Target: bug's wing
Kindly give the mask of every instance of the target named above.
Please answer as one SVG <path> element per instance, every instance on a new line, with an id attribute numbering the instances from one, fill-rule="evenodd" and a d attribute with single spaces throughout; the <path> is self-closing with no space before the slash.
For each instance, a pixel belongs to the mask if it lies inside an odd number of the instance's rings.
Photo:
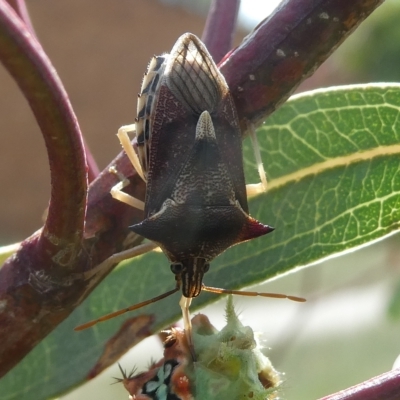
<path id="1" fill-rule="evenodd" d="M 217 113 L 219 105 L 224 96 L 228 94 L 229 90 L 224 78 L 216 66 L 211 56 L 201 41 L 193 34 L 188 33 L 181 36 L 173 48 L 165 68 L 166 84 L 175 96 L 185 107 L 196 115 L 200 116 L 203 111 L 207 111 L 211 114 Z"/>
<path id="2" fill-rule="evenodd" d="M 215 128 L 219 150 L 223 161 L 227 166 L 234 188 L 236 198 L 245 212 L 248 211 L 242 160 L 241 135 L 236 111 L 225 80 L 203 44 L 195 35 L 188 33 L 179 38 L 166 62 L 163 78 L 161 82 L 156 106 L 152 114 L 146 206 L 145 215 L 149 216 L 160 209 L 165 199 L 170 197 L 180 172 L 195 143 L 196 126 L 202 111 L 208 111 L 212 118 Z"/>

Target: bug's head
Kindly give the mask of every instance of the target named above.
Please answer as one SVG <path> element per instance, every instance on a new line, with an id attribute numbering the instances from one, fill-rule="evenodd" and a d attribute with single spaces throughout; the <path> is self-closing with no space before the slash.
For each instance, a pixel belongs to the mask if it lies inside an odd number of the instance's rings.
<path id="1" fill-rule="evenodd" d="M 203 277 L 205 273 L 209 270 L 209 263 L 205 258 L 189 258 L 174 262 L 171 265 L 171 271 L 175 274 L 178 281 L 181 282 L 182 288 L 182 293 L 184 297 L 191 298 L 196 297 L 200 294 L 202 287 Z"/>

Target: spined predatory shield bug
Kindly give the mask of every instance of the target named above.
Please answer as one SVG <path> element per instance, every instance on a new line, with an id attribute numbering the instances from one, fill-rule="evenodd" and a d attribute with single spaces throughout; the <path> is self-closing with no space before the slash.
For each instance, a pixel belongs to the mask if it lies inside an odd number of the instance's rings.
<path id="1" fill-rule="evenodd" d="M 242 157 L 242 137 L 235 107 L 226 82 L 204 45 L 195 35 L 188 33 L 180 37 L 169 54 L 153 58 L 145 75 L 138 101 L 136 125 L 123 127 L 117 132 L 122 145 L 135 168 L 147 184 L 145 204 L 123 192 L 124 183 L 117 184 L 111 191 L 112 196 L 134 207 L 144 209 L 144 221 L 129 227 L 132 231 L 156 243 L 168 258 L 176 280 L 176 288 L 155 298 L 106 316 L 78 327 L 84 329 L 98 322 L 156 301 L 182 289 L 181 305 L 185 327 L 190 338 L 190 325 L 189 306 L 192 298 L 198 296 L 201 290 L 217 292 L 258 295 L 252 292 L 239 292 L 203 286 L 203 276 L 207 271 L 212 260 L 231 246 L 270 233 L 273 229 L 249 216 Z M 265 293 L 260 295 L 270 297 L 287 297 L 293 300 L 303 300 L 292 296 Z M 134 149 L 128 137 L 130 130 L 135 132 Z M 262 182 L 266 183 L 265 174 L 260 160 L 259 167 Z M 127 258 L 133 253 L 127 252 Z M 116 261 L 115 257 L 108 260 Z"/>
<path id="2" fill-rule="evenodd" d="M 132 373 L 128 375 L 120 368 L 124 378 L 116 380 L 122 382 L 129 393 L 130 399 L 141 400 L 148 400 L 152 399 L 161 400 L 226 400 L 270 400 L 278 398 L 281 376 L 274 368 L 269 360 L 263 353 L 251 328 L 242 324 L 236 315 L 232 302 L 232 297 L 229 297 L 226 309 L 226 325 L 219 331 L 213 326 L 205 315 L 198 314 L 192 319 L 193 327 L 193 339 L 196 351 L 196 363 L 193 360 L 187 340 L 183 331 L 178 328 L 171 329 L 164 343 L 164 357 L 158 362 L 151 365 L 148 371 L 137 374 Z"/>

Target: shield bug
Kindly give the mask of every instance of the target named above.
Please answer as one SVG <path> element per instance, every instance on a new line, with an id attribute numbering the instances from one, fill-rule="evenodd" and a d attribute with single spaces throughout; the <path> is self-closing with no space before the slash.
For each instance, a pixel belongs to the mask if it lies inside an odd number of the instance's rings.
<path id="1" fill-rule="evenodd" d="M 198 296 L 202 290 L 217 292 L 257 295 L 257 293 L 232 291 L 203 286 L 203 276 L 208 270 L 212 260 L 231 246 L 266 234 L 274 230 L 270 226 L 262 224 L 249 215 L 242 157 L 242 138 L 235 106 L 227 84 L 204 45 L 195 35 L 188 33 L 180 37 L 169 55 L 153 58 L 144 79 L 138 101 L 136 125 L 121 128 L 118 133 L 122 145 L 135 168 L 147 184 L 145 204 L 121 191 L 123 183 L 116 185 L 111 192 L 114 197 L 135 207 L 144 209 L 144 221 L 129 227 L 132 231 L 152 241 L 160 247 L 169 260 L 176 280 L 176 288 L 155 298 L 78 327 L 82 329 L 108 318 L 153 302 L 182 289 L 181 304 L 185 326 L 190 336 L 190 318 L 188 309 L 192 298 Z M 293 300 L 303 300 L 296 297 L 264 293 L 259 295 L 271 297 L 287 297 Z M 127 133 L 134 130 L 136 135 L 133 149 Z M 262 181 L 266 182 L 259 156 L 261 172 Z"/>

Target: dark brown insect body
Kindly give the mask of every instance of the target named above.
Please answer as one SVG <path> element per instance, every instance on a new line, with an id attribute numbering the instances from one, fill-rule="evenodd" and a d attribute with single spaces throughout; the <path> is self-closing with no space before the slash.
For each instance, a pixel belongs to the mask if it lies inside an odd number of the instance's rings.
<path id="1" fill-rule="evenodd" d="M 153 298 L 93 320 L 77 327 L 76 330 L 82 330 L 101 322 L 165 298 L 182 288 L 181 306 L 186 335 L 194 360 L 195 356 L 192 340 L 189 307 L 192 298 L 198 296 L 202 289 L 216 293 L 227 293 L 290 299 L 296 301 L 305 301 L 301 298 L 273 293 L 245 292 L 204 286 L 202 282 L 212 260 L 231 246 L 271 232 L 273 228 L 262 224 L 249 216 L 242 160 L 242 142 L 238 119 L 228 86 L 201 41 L 194 35 L 187 33 L 180 37 L 172 50 L 171 54 L 153 58 L 143 81 L 138 103 L 138 113 L 134 129 L 131 125 L 120 127 L 118 136 L 132 164 L 147 184 L 145 204 L 123 192 L 124 181 L 119 182 L 110 191 L 114 198 L 144 211 L 145 217 L 143 221 L 130 227 L 132 231 L 156 243 L 163 251 L 171 262 L 171 270 L 175 275 L 177 284 L 175 288 Z M 103 268 L 139 254 L 148 244 L 143 244 L 110 257 L 96 268 Z M 262 183 L 258 185 L 251 185 L 250 193 L 258 193 L 266 188 L 266 181 L 258 146 L 254 145 L 256 158 Z M 130 131 L 135 131 L 134 152 L 128 135 Z"/>
<path id="2" fill-rule="evenodd" d="M 132 231 L 157 243 L 171 262 L 171 268 L 186 298 L 198 297 L 202 287 L 203 274 L 208 270 L 210 261 L 231 246 L 271 232 L 272 228 L 257 221 L 249 216 L 243 169 L 241 135 L 235 107 L 226 82 L 200 40 L 192 34 L 185 34 L 177 42 L 170 55 L 153 58 L 145 77 L 139 101 L 136 123 L 136 140 L 140 163 L 147 185 L 145 204 L 145 219 L 140 223 L 129 227 Z"/>

